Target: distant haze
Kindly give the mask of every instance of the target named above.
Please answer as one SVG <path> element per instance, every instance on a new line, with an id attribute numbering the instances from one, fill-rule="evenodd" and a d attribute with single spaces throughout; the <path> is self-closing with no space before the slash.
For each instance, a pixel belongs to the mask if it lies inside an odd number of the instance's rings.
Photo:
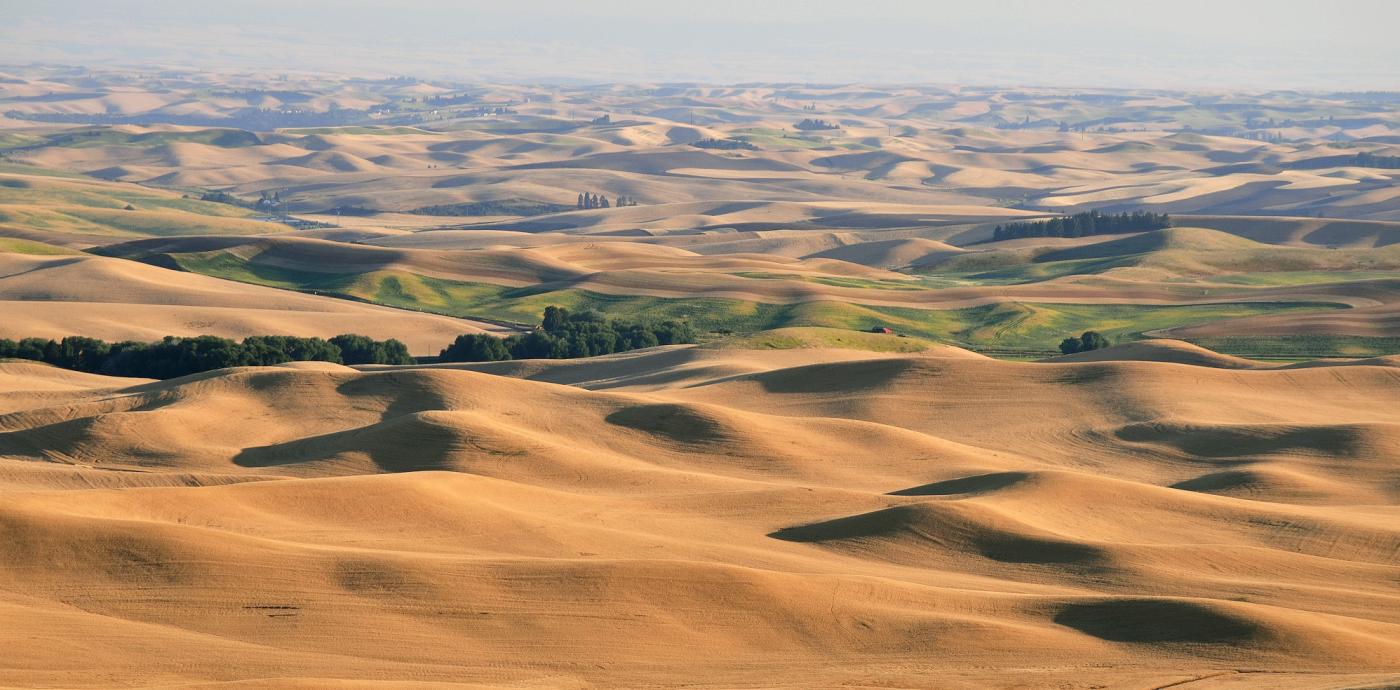
<path id="1" fill-rule="evenodd" d="M 162 66 L 220 70 L 258 69 L 417 76 L 468 81 L 699 81 L 717 83 L 776 81 L 1256 89 L 1400 89 L 1400 44 L 1392 33 L 1400 23 L 1400 1 L 1354 0 L 1328 3 L 1298 0 L 1063 1 L 991 0 L 940 2 L 908 0 L 808 0 L 801 2 L 706 0 L 700 2 L 516 0 L 509 2 L 266 0 L 0 0 L 0 64 L 47 62 L 93 66 Z"/>

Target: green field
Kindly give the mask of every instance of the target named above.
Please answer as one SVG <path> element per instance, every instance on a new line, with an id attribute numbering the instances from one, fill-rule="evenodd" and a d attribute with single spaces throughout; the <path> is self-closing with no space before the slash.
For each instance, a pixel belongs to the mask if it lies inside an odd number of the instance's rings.
<path id="1" fill-rule="evenodd" d="M 210 234 L 262 234 L 285 230 L 284 226 L 254 220 L 254 211 L 226 204 L 214 203 L 128 184 L 104 182 L 91 179 L 33 175 L 47 172 L 34 168 L 0 166 L 0 222 L 37 230 L 99 236 L 138 237 Z M 12 175 L 8 172 L 24 172 L 26 176 Z"/>
<path id="2" fill-rule="evenodd" d="M 1189 341 L 1215 351 L 1249 358 L 1297 360 L 1324 357 L 1369 357 L 1400 354 L 1400 337 L 1371 337 L 1336 335 L 1301 335 L 1297 336 L 1251 336 L 1196 338 Z"/>
<path id="3" fill-rule="evenodd" d="M 34 255 L 77 255 L 82 253 L 72 249 L 24 239 L 4 237 L 0 237 L 0 252 Z"/>
<path id="4" fill-rule="evenodd" d="M 254 216 L 254 212 L 239 207 L 157 192 L 133 185 L 92 182 L 35 180 L 2 175 L 6 170 L 0 169 L 0 206 L 10 205 L 32 207 L 78 207 L 119 210 L 130 204 L 138 210 L 170 210 L 223 218 L 244 218 Z"/>
<path id="5" fill-rule="evenodd" d="M 238 129 L 214 128 L 190 131 L 156 131 L 140 133 L 133 133 L 110 127 L 95 127 L 83 129 L 68 130 L 46 137 L 47 145 L 68 148 L 85 148 L 103 146 L 155 147 L 178 142 L 199 143 L 225 148 L 234 148 L 259 145 L 261 141 L 256 134 Z"/>
<path id="6" fill-rule="evenodd" d="M 1094 329 L 1115 340 L 1135 340 L 1148 331 L 1251 316 L 1336 308 L 1340 305 L 1309 303 L 1244 303 L 1174 306 L 1138 305 L 1095 305 L 1010 302 L 951 310 L 932 310 L 819 301 L 791 304 L 775 304 L 729 299 L 613 295 L 578 289 L 550 290 L 445 280 L 401 271 L 380 271 L 358 274 L 306 272 L 259 264 L 226 252 L 175 256 L 176 261 L 186 270 L 222 278 L 308 292 L 349 297 L 390 306 L 455 316 L 533 323 L 546 306 L 559 305 L 575 310 L 592 308 L 628 320 L 649 321 L 674 319 L 690 321 L 700 332 L 744 334 L 784 327 L 809 326 L 860 331 L 883 325 L 903 334 L 982 349 L 1052 352 L 1063 337 Z"/>
<path id="7" fill-rule="evenodd" d="M 826 149 L 836 147 L 839 143 L 833 138 L 804 134 L 796 134 L 778 129 L 766 128 L 748 128 L 735 131 L 734 138 L 742 140 L 768 150 Z M 874 147 L 862 147 L 872 149 Z"/>
<path id="8" fill-rule="evenodd" d="M 15 132 L 0 132 L 0 149 L 8 149 L 32 145 L 45 141 L 42 137 L 30 134 Z"/>

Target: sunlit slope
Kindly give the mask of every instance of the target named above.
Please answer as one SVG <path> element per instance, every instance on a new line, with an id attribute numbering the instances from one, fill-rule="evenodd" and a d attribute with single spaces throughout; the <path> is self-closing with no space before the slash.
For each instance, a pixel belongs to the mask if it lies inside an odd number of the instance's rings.
<path id="1" fill-rule="evenodd" d="M 0 235 L 78 247 L 85 247 L 140 237 L 215 234 L 263 234 L 287 230 L 285 225 L 255 220 L 253 212 L 236 206 L 200 201 L 178 193 L 31 168 L 24 166 L 1 166 L 0 171 Z"/>

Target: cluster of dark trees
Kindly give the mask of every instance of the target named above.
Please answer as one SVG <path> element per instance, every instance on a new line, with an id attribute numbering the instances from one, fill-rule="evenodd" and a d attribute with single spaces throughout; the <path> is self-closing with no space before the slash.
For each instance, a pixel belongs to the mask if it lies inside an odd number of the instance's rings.
<path id="1" fill-rule="evenodd" d="M 578 195 L 578 199 L 576 207 L 580 209 L 609 208 L 610 204 L 608 200 L 605 196 L 599 194 L 587 192 L 583 192 Z"/>
<path id="2" fill-rule="evenodd" d="M 1298 169 L 1316 169 L 1332 167 L 1365 167 L 1387 169 L 1400 169 L 1400 156 L 1392 156 L 1380 155 L 1370 152 L 1360 152 L 1352 155 L 1327 156 L 1302 160 L 1291 163 L 1287 167 Z"/>
<path id="3" fill-rule="evenodd" d="M 589 124 L 596 126 L 602 126 L 611 124 L 611 119 L 609 114 L 604 114 L 591 120 Z"/>
<path id="4" fill-rule="evenodd" d="M 840 126 L 822 119 L 805 118 L 796 124 L 795 128 L 803 131 L 826 130 L 833 130 L 840 129 Z"/>
<path id="5" fill-rule="evenodd" d="M 1081 336 L 1073 336 L 1063 339 L 1059 345 L 1059 349 L 1062 354 L 1072 354 L 1080 352 L 1086 352 L 1105 348 L 1111 345 L 1108 339 L 1098 332 L 1093 330 L 1084 332 Z"/>
<path id="6" fill-rule="evenodd" d="M 601 313 L 591 310 L 573 313 L 562 307 L 550 306 L 545 309 L 541 325 L 525 335 L 514 335 L 504 339 L 485 334 L 462 335 L 440 353 L 440 360 L 446 362 L 481 361 L 497 361 L 513 359 L 560 359 L 595 356 L 655 346 L 694 342 L 695 336 L 690 326 L 684 322 L 668 321 L 653 324 L 627 323 L 606 319 Z"/>
<path id="7" fill-rule="evenodd" d="M 347 364 L 412 364 L 414 360 L 403 343 L 394 339 L 377 341 L 363 335 L 345 334 L 328 339 L 287 336 L 250 336 L 241 342 L 213 336 L 181 337 L 168 336 L 159 342 L 147 343 L 132 341 L 110 343 L 94 338 L 73 336 L 60 339 L 27 338 L 20 340 L 0 339 L 0 358 L 17 358 L 43 362 L 66 369 L 117 376 L 165 379 L 234 366 L 274 365 L 294 361 L 322 361 Z"/>
<path id="8" fill-rule="evenodd" d="M 619 207 L 637 206 L 638 202 L 634 198 L 627 195 L 619 195 L 616 199 L 615 205 L 605 196 L 594 193 L 584 192 L 579 194 L 576 206 L 577 209 L 589 209 Z"/>
<path id="9" fill-rule="evenodd" d="M 749 142 L 738 139 L 727 138 L 729 139 L 706 138 L 692 143 L 691 145 L 698 148 L 707 149 L 732 150 L 758 150 L 758 147 Z"/>
<path id="10" fill-rule="evenodd" d="M 436 216 L 496 216 L 501 215 L 532 216 L 563 212 L 571 208 L 565 205 L 522 199 L 504 199 L 429 206 L 416 209 L 409 212 L 414 214 Z"/>
<path id="11" fill-rule="evenodd" d="M 1137 211 L 1131 213 L 1107 214 L 1095 210 L 1041 221 L 1018 222 L 995 226 L 992 241 L 1030 237 L 1078 237 L 1147 231 L 1171 227 L 1170 217 L 1166 214 Z"/>

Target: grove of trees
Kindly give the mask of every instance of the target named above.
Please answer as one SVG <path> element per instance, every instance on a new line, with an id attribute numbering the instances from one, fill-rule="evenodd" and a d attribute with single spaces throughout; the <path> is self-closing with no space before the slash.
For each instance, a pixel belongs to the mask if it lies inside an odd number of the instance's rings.
<path id="1" fill-rule="evenodd" d="M 1031 237 L 1079 237 L 1147 231 L 1171 227 L 1171 221 L 1169 215 L 1140 211 L 1130 213 L 1106 214 L 1094 210 L 1088 212 L 1038 221 L 1015 222 L 996 226 L 993 233 L 992 241 Z"/>
<path id="2" fill-rule="evenodd" d="M 840 129 L 840 126 L 822 119 L 805 118 L 796 124 L 795 128 L 802 131 L 833 130 Z"/>
<path id="3" fill-rule="evenodd" d="M 512 359 L 557 359 L 587 357 L 662 345 L 692 343 L 696 339 L 693 330 L 685 322 L 667 321 L 652 324 L 628 323 L 606 319 L 600 312 L 589 310 L 573 313 L 562 307 L 550 306 L 545 309 L 540 326 L 528 333 L 503 339 L 486 334 L 468 334 L 460 336 L 439 354 L 440 360 L 446 362 L 481 361 L 498 361 Z"/>

